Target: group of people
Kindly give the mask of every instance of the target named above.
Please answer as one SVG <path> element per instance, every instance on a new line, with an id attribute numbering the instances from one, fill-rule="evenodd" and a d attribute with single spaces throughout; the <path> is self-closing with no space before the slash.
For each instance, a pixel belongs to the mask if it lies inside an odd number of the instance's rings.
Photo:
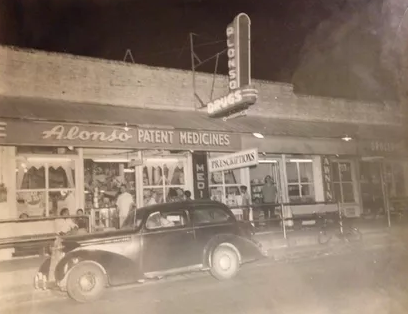
<path id="1" fill-rule="evenodd" d="M 275 207 L 278 202 L 278 191 L 276 186 L 271 176 L 267 175 L 264 180 L 264 184 L 262 187 L 262 203 L 265 204 L 262 208 L 263 213 L 265 219 L 270 219 L 275 211 Z M 245 220 L 253 219 L 258 220 L 260 215 L 260 210 L 257 208 L 254 209 L 253 214 L 254 217 L 250 217 L 250 213 L 251 209 L 249 206 L 251 205 L 251 198 L 249 194 L 247 186 L 243 185 L 240 188 L 241 199 L 242 199 L 240 206 L 243 206 L 244 216 L 243 214 Z"/>
<path id="2" fill-rule="evenodd" d="M 119 214 L 119 223 L 121 227 L 126 218 L 128 214 L 130 209 L 134 206 L 134 199 L 132 195 L 127 191 L 126 185 L 122 185 L 120 189 L 120 193 L 117 198 L 116 204 Z M 187 201 L 192 200 L 191 196 L 192 196 L 191 192 L 187 190 L 183 191 L 182 189 L 169 188 L 169 191 L 166 200 L 168 202 L 174 202 Z M 154 205 L 158 203 L 154 190 L 147 194 L 145 201 L 145 205 L 148 206 Z"/>
<path id="3" fill-rule="evenodd" d="M 262 201 L 265 205 L 262 209 L 265 219 L 269 219 L 273 215 L 275 208 L 274 204 L 278 204 L 278 191 L 270 175 L 265 177 L 265 181 L 262 190 L 263 197 Z M 122 185 L 116 201 L 116 206 L 118 211 L 119 225 L 121 226 L 125 220 L 130 210 L 135 205 L 134 198 L 128 191 L 126 185 Z M 70 212 L 68 208 L 63 208 L 60 212 L 60 216 L 67 217 L 66 219 L 59 221 L 59 229 L 63 234 L 73 230 L 82 229 L 86 229 L 87 220 L 78 218 L 69 220 Z M 244 207 L 244 219 L 246 220 L 259 218 L 260 210 L 253 210 L 253 217 L 251 217 L 250 212 L 251 198 L 247 186 L 243 185 L 239 188 L 242 201 L 240 205 Z M 166 200 L 168 202 L 175 202 L 192 200 L 190 191 L 184 191 L 181 189 L 170 188 Z M 152 192 L 144 203 L 148 206 L 153 205 L 158 203 Z M 83 216 L 84 213 L 82 209 L 78 209 L 76 213 L 77 216 Z"/>
<path id="4" fill-rule="evenodd" d="M 81 208 L 76 211 L 76 218 L 70 217 L 70 212 L 68 208 L 64 208 L 60 211 L 59 216 L 64 217 L 64 219 L 56 219 L 56 229 L 58 234 L 62 235 L 66 234 L 82 232 L 82 233 L 86 233 L 89 226 L 89 222 L 87 218 L 84 217 L 84 212 Z"/>

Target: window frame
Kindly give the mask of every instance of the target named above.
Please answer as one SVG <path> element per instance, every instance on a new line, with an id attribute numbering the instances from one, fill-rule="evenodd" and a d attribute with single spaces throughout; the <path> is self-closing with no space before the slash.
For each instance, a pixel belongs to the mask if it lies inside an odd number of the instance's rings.
<path id="1" fill-rule="evenodd" d="M 44 188 L 28 189 L 19 189 L 16 185 L 15 194 L 14 192 L 17 201 L 17 193 L 23 193 L 40 192 L 45 193 L 44 202 L 44 211 L 42 215 L 30 216 L 33 217 L 50 217 L 50 192 L 64 192 L 68 191 L 74 194 L 76 206 L 76 210 L 79 208 L 78 181 L 81 178 L 78 178 L 78 155 L 51 155 L 29 154 L 17 154 L 15 161 L 16 165 L 16 170 L 19 169 L 19 164 L 22 159 L 25 164 L 25 159 L 29 159 L 31 157 L 39 158 L 43 158 L 44 160 L 37 163 L 36 164 L 44 168 L 44 176 L 45 184 Z M 74 164 L 74 168 L 71 168 L 74 174 L 74 187 L 60 188 L 50 188 L 49 175 L 50 164 L 52 164 L 51 159 L 59 159 L 60 158 L 61 160 L 68 159 Z M 60 216 L 57 211 L 56 216 Z M 18 213 L 18 207 L 17 210 Z"/>
<path id="2" fill-rule="evenodd" d="M 296 197 L 301 203 L 304 198 L 310 198 L 314 201 L 316 200 L 315 189 L 316 189 L 315 182 L 315 175 L 313 165 L 313 159 L 310 157 L 293 157 L 287 156 L 285 163 L 285 171 L 287 190 L 287 194 L 289 202 L 297 202 L 291 198 Z M 301 177 L 300 164 L 310 164 L 312 168 L 312 178 L 308 179 L 306 182 L 302 182 Z M 289 182 L 288 172 L 287 168 L 288 164 L 295 164 L 296 166 L 297 182 Z M 297 196 L 290 195 L 290 186 L 297 186 L 299 192 Z M 302 190 L 302 186 L 308 186 L 311 191 L 311 193 L 303 195 Z M 297 159 L 297 161 L 291 161 L 291 159 Z M 306 161 L 299 161 L 304 160 Z"/>
<path id="3" fill-rule="evenodd" d="M 136 167 L 136 173 L 138 174 L 138 178 L 136 178 L 136 185 L 140 184 L 140 190 L 136 189 L 137 199 L 136 201 L 139 207 L 143 207 L 147 206 L 144 202 L 144 190 L 155 190 L 160 189 L 163 194 L 163 202 L 158 204 L 163 204 L 168 203 L 167 195 L 170 188 L 176 189 L 180 188 L 184 191 L 188 190 L 188 182 L 189 178 L 188 167 L 188 159 L 184 156 L 174 156 L 170 158 L 161 157 L 159 162 L 156 158 L 147 158 L 144 163 L 144 164 Z M 165 164 L 173 163 L 171 162 L 182 163 L 183 167 L 183 176 L 184 184 L 180 185 L 170 184 L 166 184 L 166 182 L 163 169 Z M 162 183 L 158 185 L 144 185 L 143 178 L 144 168 L 157 164 L 162 170 L 162 175 L 161 177 Z"/>
<path id="4" fill-rule="evenodd" d="M 169 230 L 178 230 L 185 229 L 189 228 L 191 224 L 189 214 L 187 209 L 181 209 L 177 210 L 156 210 L 148 214 L 144 222 L 142 222 L 143 226 L 143 229 L 148 232 L 161 232 Z M 156 228 L 148 228 L 147 224 L 150 217 L 157 213 L 163 214 L 180 213 L 180 216 L 183 215 L 186 223 L 183 225 L 177 225 L 166 227 L 161 226 Z"/>
<path id="5" fill-rule="evenodd" d="M 240 187 L 247 184 L 243 184 L 245 175 L 242 170 L 246 168 L 238 168 L 236 169 L 226 170 L 211 172 L 208 178 L 209 189 L 210 193 L 210 197 L 212 196 L 212 192 L 213 188 L 217 191 L 220 187 L 222 189 L 222 193 L 221 200 L 222 203 L 226 204 L 228 199 L 227 196 L 227 189 L 232 187 L 233 188 L 237 188 L 239 192 L 240 191 Z M 226 173 L 230 171 L 234 172 L 235 170 L 240 172 L 239 173 L 239 183 L 226 183 L 225 180 Z M 215 184 L 211 182 L 211 174 L 216 172 L 220 172 L 222 176 L 222 182 L 220 183 L 215 183 Z"/>
<path id="6" fill-rule="evenodd" d="M 232 213 L 228 210 L 219 206 L 210 205 L 206 206 L 202 205 L 201 206 L 197 206 L 192 208 L 189 210 L 190 218 L 191 223 L 193 227 L 213 226 L 223 225 L 232 223 L 233 222 L 228 220 L 232 219 L 236 219 L 233 213 Z M 215 210 L 215 209 L 223 212 L 228 218 L 224 221 L 214 222 L 214 221 L 206 223 L 207 222 L 201 223 L 196 223 L 194 220 L 194 211 L 201 210 Z"/>
<path id="7" fill-rule="evenodd" d="M 334 199 L 337 202 L 341 204 L 353 204 L 357 203 L 357 197 L 355 191 L 355 183 L 353 171 L 353 161 L 351 160 L 341 160 L 335 159 L 337 160 L 331 160 L 331 164 L 332 178 L 333 193 Z M 342 178 L 339 165 L 341 164 L 339 163 L 345 163 L 349 164 L 350 168 L 350 181 L 346 181 L 342 180 Z M 353 201 L 349 202 L 344 202 L 343 184 L 351 184 L 353 195 Z M 340 188 L 340 194 L 341 199 L 339 201 L 336 197 L 335 190 L 335 184 L 339 184 Z M 337 163 L 338 175 L 337 173 L 339 180 L 335 180 L 335 176 L 333 170 L 333 165 Z"/>

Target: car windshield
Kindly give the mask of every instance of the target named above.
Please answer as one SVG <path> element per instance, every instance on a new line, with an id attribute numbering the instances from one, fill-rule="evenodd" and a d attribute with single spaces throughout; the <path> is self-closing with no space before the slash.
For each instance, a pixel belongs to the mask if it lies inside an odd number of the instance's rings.
<path id="1" fill-rule="evenodd" d="M 138 209 L 134 208 L 130 210 L 128 215 L 123 224 L 121 227 L 121 229 L 136 229 L 140 227 L 142 219 L 142 215 L 138 215 L 137 210 Z"/>

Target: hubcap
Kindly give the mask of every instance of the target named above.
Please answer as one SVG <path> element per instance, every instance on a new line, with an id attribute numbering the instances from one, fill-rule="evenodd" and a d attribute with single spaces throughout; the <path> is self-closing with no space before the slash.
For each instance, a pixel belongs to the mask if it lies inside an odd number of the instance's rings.
<path id="1" fill-rule="evenodd" d="M 96 283 L 95 277 L 90 273 L 86 273 L 79 278 L 78 283 L 82 291 L 91 291 L 94 287 Z"/>
<path id="2" fill-rule="evenodd" d="M 222 270 L 226 271 L 227 270 L 231 267 L 231 260 L 229 256 L 227 255 L 223 255 L 220 259 L 219 264 Z"/>

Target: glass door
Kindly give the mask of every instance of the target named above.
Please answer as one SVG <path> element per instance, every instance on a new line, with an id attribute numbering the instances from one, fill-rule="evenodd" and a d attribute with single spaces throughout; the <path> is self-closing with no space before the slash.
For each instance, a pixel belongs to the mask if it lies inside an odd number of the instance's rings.
<path id="1" fill-rule="evenodd" d="M 384 211 L 384 191 L 382 183 L 383 182 L 382 167 L 382 161 L 376 160 L 371 161 L 360 161 L 360 183 L 362 200 L 363 212 L 365 214 L 379 214 Z"/>

